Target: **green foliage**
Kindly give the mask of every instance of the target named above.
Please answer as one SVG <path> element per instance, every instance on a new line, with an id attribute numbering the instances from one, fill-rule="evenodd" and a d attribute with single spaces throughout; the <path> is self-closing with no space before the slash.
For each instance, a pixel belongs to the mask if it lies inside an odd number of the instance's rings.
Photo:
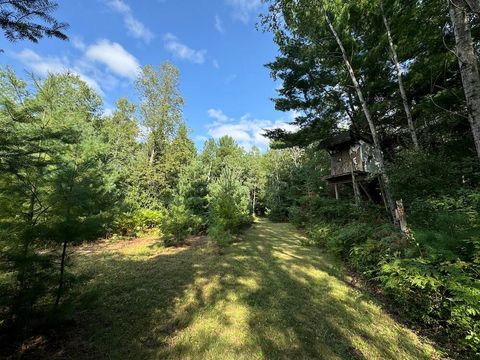
<path id="1" fill-rule="evenodd" d="M 208 175 L 203 163 L 197 159 L 193 159 L 188 166 L 185 167 L 181 173 L 178 182 L 178 196 L 188 211 L 197 222 L 192 228 L 193 233 L 197 234 L 206 231 L 208 219 Z"/>
<path id="2" fill-rule="evenodd" d="M 170 206 L 166 215 L 163 219 L 161 226 L 161 231 L 163 236 L 163 240 L 166 246 L 171 246 L 183 243 L 190 234 L 194 233 L 201 223 L 201 219 L 190 212 L 186 207 L 181 198 L 176 198 Z"/>
<path id="3" fill-rule="evenodd" d="M 470 186 L 478 184 L 480 173 L 480 169 L 476 162 L 479 160 L 472 157 L 461 157 L 447 156 L 438 152 L 423 152 L 404 151 L 397 154 L 394 161 L 389 167 L 389 171 L 393 188 L 395 193 L 398 198 L 402 198 L 407 204 L 413 203 L 416 199 L 430 197 L 430 198 L 449 194 L 454 196 L 458 188 Z"/>
<path id="4" fill-rule="evenodd" d="M 414 258 L 412 259 L 401 259 L 388 263 L 383 264 L 379 272 L 378 279 L 387 293 L 391 295 L 407 312 L 409 316 L 429 324 L 440 324 L 447 327 L 453 335 L 461 338 L 463 343 L 473 351 L 479 351 L 480 347 L 480 312 L 478 306 L 480 299 L 480 284 L 478 280 L 479 266 L 461 261 L 447 261 L 435 258 Z"/>
<path id="5" fill-rule="evenodd" d="M 137 83 L 141 94 L 141 105 L 137 106 L 122 97 L 112 115 L 102 115 L 102 99 L 78 77 L 70 74 L 50 75 L 46 79 L 20 80 L 10 69 L 0 71 L 0 219 L 0 324 L 13 336 L 32 333 L 35 327 L 54 323 L 46 321 L 49 316 L 54 322 L 74 312 L 67 301 L 76 293 L 68 290 L 77 281 L 69 271 L 72 259 L 69 255 L 71 246 L 109 236 L 136 237 L 150 231 L 159 233 L 166 246 L 183 244 L 188 236 L 208 233 L 210 237 L 223 245 L 229 244 L 242 229 L 252 222 L 252 213 L 265 207 L 265 158 L 255 147 L 248 153 L 229 136 L 207 142 L 203 152 L 199 157 L 181 117 L 183 101 L 178 90 L 178 69 L 166 63 L 158 70 L 148 66 L 144 68 Z M 147 139 L 141 138 L 137 108 L 148 131 Z"/>
<path id="6" fill-rule="evenodd" d="M 243 226 L 247 225 L 251 222 L 251 218 L 249 208 L 249 193 L 248 188 L 241 183 L 237 172 L 225 167 L 217 180 L 210 184 L 209 191 L 209 233 L 212 233 L 214 239 L 222 241 L 224 238 L 217 236 L 222 230 L 226 233 L 231 234 L 237 233 Z"/>
<path id="7" fill-rule="evenodd" d="M 231 230 L 227 230 L 220 224 L 214 224 L 209 226 L 208 231 L 209 238 L 219 245 L 225 247 L 232 243 L 234 240 L 234 235 L 233 235 Z"/>
<path id="8" fill-rule="evenodd" d="M 165 216 L 165 212 L 160 210 L 142 209 L 139 209 L 118 215 L 115 220 L 113 226 L 113 232 L 122 236 L 135 237 L 139 236 L 149 229 L 159 228 Z"/>
<path id="9" fill-rule="evenodd" d="M 50 0 L 31 0 L 27 1 L 21 0 L 19 1 L 3 1 L 0 5 L 0 25 L 7 40 L 14 42 L 25 39 L 36 43 L 44 37 L 54 37 L 63 40 L 68 40 L 67 36 L 64 31 L 68 26 L 67 24 L 58 22 L 51 14 L 58 6 L 57 2 Z"/>
<path id="10" fill-rule="evenodd" d="M 313 203 L 320 208 L 311 207 L 303 216 L 309 218 L 307 229 L 308 240 L 304 244 L 320 246 L 342 258 L 353 268 L 378 285 L 402 313 L 409 320 L 444 329 L 444 333 L 452 339 L 459 339 L 465 347 L 474 352 L 479 350 L 479 335 L 480 313 L 477 308 L 480 301 L 480 289 L 478 259 L 479 244 L 476 236 L 456 243 L 456 248 L 449 249 L 438 243 L 425 243 L 424 239 L 406 237 L 391 225 L 372 216 L 374 212 L 370 213 L 357 209 L 359 215 L 363 212 L 363 216 L 356 216 L 354 212 L 343 213 L 348 205 L 344 203 L 316 199 Z"/>

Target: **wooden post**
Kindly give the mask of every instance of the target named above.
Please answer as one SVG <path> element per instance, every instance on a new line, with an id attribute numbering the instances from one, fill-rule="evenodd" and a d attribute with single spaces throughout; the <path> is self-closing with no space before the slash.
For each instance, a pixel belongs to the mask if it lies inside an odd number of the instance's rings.
<path id="1" fill-rule="evenodd" d="M 389 212 L 389 210 L 387 202 L 385 196 L 383 184 L 382 179 L 382 177 L 378 176 L 377 179 L 378 179 L 381 193 L 382 199 L 384 203 L 386 211 Z"/>
<path id="2" fill-rule="evenodd" d="M 335 196 L 336 200 L 339 200 L 339 197 L 338 184 L 335 183 L 334 186 Z"/>
<path id="3" fill-rule="evenodd" d="M 358 207 L 360 204 L 360 193 L 358 185 L 356 181 L 354 171 L 352 170 L 351 174 L 352 178 L 353 189 L 354 191 L 355 203 Z"/>
<path id="4" fill-rule="evenodd" d="M 354 167 L 354 161 L 352 157 L 351 160 L 351 173 L 353 189 L 354 193 L 355 203 L 358 207 L 360 204 L 360 191 L 357 183 L 355 178 Z"/>
<path id="5" fill-rule="evenodd" d="M 402 232 L 406 234 L 408 234 L 409 233 L 407 224 L 406 215 L 402 199 L 401 199 L 397 201 L 396 202 L 396 206 L 395 213 L 396 219 L 399 225 Z"/>
<path id="6" fill-rule="evenodd" d="M 361 188 L 366 195 L 368 197 L 369 201 L 373 203 L 373 198 L 372 200 L 371 196 L 367 190 L 360 181 L 359 184 Z"/>

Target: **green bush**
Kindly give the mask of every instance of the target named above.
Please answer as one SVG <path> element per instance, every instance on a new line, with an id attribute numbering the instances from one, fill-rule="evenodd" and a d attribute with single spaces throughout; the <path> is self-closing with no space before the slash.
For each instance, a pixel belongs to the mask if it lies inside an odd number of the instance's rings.
<path id="1" fill-rule="evenodd" d="M 232 243 L 234 238 L 230 231 L 219 225 L 214 225 L 209 227 L 208 232 L 209 238 L 214 241 L 221 246 L 226 246 L 231 243 Z"/>
<path id="2" fill-rule="evenodd" d="M 351 223 L 340 227 L 328 237 L 326 243 L 328 248 L 331 252 L 344 258 L 348 257 L 350 251 L 355 244 L 362 243 L 366 241 L 372 232 L 373 230 L 372 226 L 368 224 L 362 223 Z"/>
<path id="3" fill-rule="evenodd" d="M 354 269 L 378 285 L 408 319 L 443 329 L 454 342 L 458 341 L 474 353 L 480 351 L 480 241 L 477 224 L 477 194 L 463 191 L 463 197 L 437 197 L 417 205 L 430 216 L 429 224 L 437 224 L 429 230 L 422 229 L 414 231 L 414 237 L 408 237 L 399 232 L 395 227 L 378 216 L 375 209 L 360 209 L 342 202 L 334 202 L 328 199 L 313 199 L 309 207 L 301 207 L 294 209 L 305 213 L 294 213 L 295 219 L 310 218 L 306 230 L 308 239 L 304 244 L 320 246 L 342 258 Z M 455 237 L 460 233 L 464 237 Z"/>
<path id="4" fill-rule="evenodd" d="M 308 220 L 305 210 L 300 207 L 296 206 L 289 207 L 288 216 L 291 223 L 298 227 L 304 227 L 306 224 Z"/>
<path id="5" fill-rule="evenodd" d="M 165 215 L 165 212 L 160 210 L 138 209 L 134 211 L 121 214 L 115 221 L 113 226 L 114 232 L 123 236 L 138 236 L 148 229 L 159 228 Z"/>
<path id="6" fill-rule="evenodd" d="M 308 245 L 315 245 L 321 247 L 326 247 L 327 242 L 331 235 L 334 231 L 334 225 L 330 225 L 325 223 L 314 224 L 309 226 L 306 231 L 307 233 Z"/>
<path id="7" fill-rule="evenodd" d="M 163 219 L 161 226 L 162 233 L 164 242 L 166 246 L 171 246 L 183 243 L 190 234 L 191 234 L 201 221 L 198 216 L 192 215 L 181 201 L 174 201 L 171 205 L 167 214 Z"/>
<path id="8" fill-rule="evenodd" d="M 478 277 L 480 268 L 476 265 L 460 261 L 445 261 L 433 258 L 416 258 L 412 259 L 398 259 L 392 262 L 382 264 L 378 278 L 386 293 L 392 297 L 402 308 L 408 316 L 415 320 L 419 320 L 428 324 L 434 324 L 446 327 L 451 335 L 460 339 L 465 346 L 476 352 L 480 350 L 480 284 Z"/>
<path id="9" fill-rule="evenodd" d="M 250 214 L 249 203 L 249 189 L 240 182 L 238 174 L 227 168 L 222 173 L 218 180 L 210 185 L 209 192 L 209 234 L 214 234 L 214 238 L 223 240 L 223 236 L 219 234 L 222 228 L 226 234 L 234 234 L 239 232 L 241 228 L 251 223 L 252 219 Z"/>

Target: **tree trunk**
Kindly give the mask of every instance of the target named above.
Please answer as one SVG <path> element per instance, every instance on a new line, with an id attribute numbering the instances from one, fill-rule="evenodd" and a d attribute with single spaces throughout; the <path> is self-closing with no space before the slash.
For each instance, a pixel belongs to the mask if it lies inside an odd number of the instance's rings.
<path id="1" fill-rule="evenodd" d="M 379 172 L 384 184 L 385 199 L 387 203 L 392 218 L 396 223 L 395 216 L 395 204 L 394 204 L 390 189 L 390 182 L 385 170 L 385 166 L 383 154 L 380 143 L 372 117 L 366 102 L 361 88 L 358 82 L 354 71 L 349 60 L 345 49 L 342 42 L 328 16 L 324 10 L 323 14 L 327 24 L 339 47 L 342 53 L 343 60 L 351 78 L 353 84 L 362 107 L 363 112 L 367 120 L 377 154 L 379 163 Z"/>
<path id="2" fill-rule="evenodd" d="M 59 285 L 57 291 L 56 300 L 54 306 L 54 310 L 56 310 L 57 309 L 63 292 L 64 280 L 64 275 L 65 263 L 67 244 L 67 238 L 65 238 L 63 243 L 62 256 L 61 258 L 60 273 Z"/>
<path id="3" fill-rule="evenodd" d="M 465 0 L 449 0 L 449 12 L 454 29 L 456 44 L 456 52 L 460 69 L 463 87 L 466 99 L 468 113 L 468 117 L 472 131 L 478 158 L 480 158 L 480 78 L 476 56 L 473 43 L 467 10 Z"/>
<path id="4" fill-rule="evenodd" d="M 155 150 L 155 149 L 153 146 L 151 152 L 149 162 L 150 167 L 152 167 L 154 162 Z"/>
<path id="5" fill-rule="evenodd" d="M 469 7 L 470 7 L 471 11 L 476 13 L 480 13 L 480 2 L 477 0 L 465 0 Z"/>
<path id="6" fill-rule="evenodd" d="M 253 190 L 252 208 L 252 214 L 255 215 L 256 198 L 256 187 L 254 187 Z"/>
<path id="7" fill-rule="evenodd" d="M 419 151 L 419 145 L 417 136 L 409 103 L 403 83 L 400 64 L 393 40 L 390 27 L 384 11 L 383 2 L 382 0 L 380 4 L 382 16 L 386 31 L 388 39 L 389 45 L 392 55 L 392 59 L 395 65 L 399 88 L 404 108 L 405 113 L 407 118 L 408 126 L 409 130 L 415 150 Z"/>

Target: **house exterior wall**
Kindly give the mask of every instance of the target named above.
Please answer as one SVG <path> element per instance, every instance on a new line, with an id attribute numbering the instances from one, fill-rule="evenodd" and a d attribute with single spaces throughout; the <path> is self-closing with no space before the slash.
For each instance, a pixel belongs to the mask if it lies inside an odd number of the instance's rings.
<path id="1" fill-rule="evenodd" d="M 373 146 L 361 140 L 351 146 L 337 151 L 331 154 L 331 176 L 338 176 L 348 174 L 353 171 L 368 172 L 366 173 L 377 174 L 378 172 L 378 160 L 374 150 Z"/>

